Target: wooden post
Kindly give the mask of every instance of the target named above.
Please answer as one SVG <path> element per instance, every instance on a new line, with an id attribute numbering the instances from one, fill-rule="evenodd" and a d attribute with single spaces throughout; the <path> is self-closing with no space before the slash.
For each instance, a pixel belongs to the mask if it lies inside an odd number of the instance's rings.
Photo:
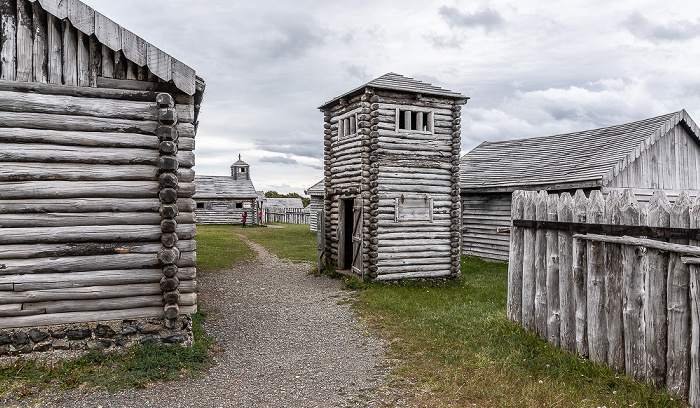
<path id="1" fill-rule="evenodd" d="M 657 388 L 665 385 L 667 338 L 667 293 L 666 289 L 667 285 L 668 267 L 669 258 L 668 254 L 655 249 L 649 249 L 647 253 L 649 264 L 649 274 L 645 284 L 645 291 L 646 295 L 644 312 L 645 322 L 645 332 L 647 377 Z M 649 203 L 648 220 L 648 226 L 670 227 L 670 205 L 663 191 L 658 189 L 653 194 Z"/>
<path id="2" fill-rule="evenodd" d="M 689 266 L 681 263 L 681 253 L 670 253 L 667 286 L 667 307 L 668 329 L 667 340 L 668 344 L 667 355 L 667 376 L 666 389 L 669 394 L 684 398 L 688 393 L 690 358 L 690 307 L 689 303 L 690 295 L 689 291 L 690 275 Z M 687 192 L 683 190 L 671 208 L 670 221 L 670 227 L 690 228 L 690 215 L 691 201 Z M 678 244 L 688 244 L 688 240 L 681 240 L 677 239 L 671 241 Z"/>
<path id="3" fill-rule="evenodd" d="M 16 77 L 16 60 L 17 56 L 16 29 L 16 20 L 17 18 L 15 5 L 15 1 L 11 0 L 0 0 L 0 28 L 1 32 L 0 41 L 0 56 L 2 63 L 0 67 L 0 79 L 5 80 L 14 81 Z"/>
<path id="4" fill-rule="evenodd" d="M 508 268 L 508 288 L 507 315 L 510 321 L 522 322 L 523 265 L 523 228 L 515 227 L 511 226 L 511 231 L 510 235 L 511 239 Z M 512 220 L 523 219 L 524 203 L 524 191 L 518 190 L 512 194 L 511 217 Z"/>
<path id="5" fill-rule="evenodd" d="M 644 318 L 643 314 L 644 304 L 644 282 L 646 278 L 646 268 L 643 268 L 644 254 L 646 250 L 642 247 L 623 245 L 621 254 L 623 262 L 622 282 L 624 342 L 625 352 L 625 366 L 627 374 L 638 380 L 644 380 L 646 371 L 645 351 Z M 628 189 L 624 191 L 620 204 L 620 224 L 625 225 L 640 225 L 640 207 L 632 191 Z"/>
<path id="6" fill-rule="evenodd" d="M 562 348 L 573 353 L 576 349 L 576 324 L 575 319 L 576 301 L 574 288 L 572 234 L 568 231 L 560 231 L 558 232 L 559 276 L 560 322 L 561 320 L 560 335 L 560 343 Z M 571 222 L 573 218 L 573 200 L 569 192 L 561 193 L 557 209 L 558 215 L 558 220 L 562 222 Z"/>
<path id="7" fill-rule="evenodd" d="M 589 355 L 587 325 L 587 241 L 574 238 L 572 243 L 573 249 L 573 268 L 575 297 L 576 345 L 576 349 L 581 356 L 586 357 Z M 588 200 L 582 190 L 577 190 L 574 196 L 574 201 L 573 222 L 586 223 Z"/>
<path id="8" fill-rule="evenodd" d="M 605 312 L 605 274 L 604 265 L 605 243 L 590 241 L 587 244 L 587 269 L 588 273 L 587 280 L 587 307 L 588 325 L 587 323 L 590 359 L 599 364 L 606 364 L 608 343 L 607 336 L 607 321 Z M 589 206 L 587 214 L 587 223 L 596 224 L 605 223 L 605 202 L 600 191 L 595 190 L 590 193 Z"/>
<path id="9" fill-rule="evenodd" d="M 31 3 L 27 0 L 17 0 L 17 65 L 16 80 L 24 82 L 33 81 L 33 42 L 32 19 L 33 13 Z"/>
<path id="10" fill-rule="evenodd" d="M 547 320 L 548 316 L 547 299 L 547 244 L 546 231 L 540 228 L 535 231 L 535 282 L 536 286 L 535 301 L 535 309 L 536 331 L 542 339 L 547 339 Z M 539 221 L 546 221 L 547 217 L 547 191 L 540 191 L 536 197 L 536 219 Z"/>
<path id="11" fill-rule="evenodd" d="M 62 41 L 62 25 L 59 19 L 47 13 L 48 24 L 47 28 L 48 50 L 48 82 L 52 84 L 62 84 Z"/>
<path id="12" fill-rule="evenodd" d="M 32 17 L 34 30 L 33 57 L 33 63 L 34 81 L 41 83 L 48 83 L 48 49 L 47 14 L 37 1 L 32 3 Z"/>
<path id="13" fill-rule="evenodd" d="M 531 331 L 535 331 L 535 259 L 536 255 L 535 248 L 535 230 L 531 228 L 525 228 L 523 235 L 523 283 L 522 306 L 522 317 L 523 327 Z M 535 220 L 536 214 L 535 200 L 537 195 L 536 192 L 529 191 L 525 192 L 523 213 L 524 219 Z"/>
<path id="14" fill-rule="evenodd" d="M 555 346 L 560 346 L 560 327 L 561 323 L 560 308 L 560 273 L 559 242 L 558 231 L 554 230 L 546 230 L 546 257 L 547 265 L 546 269 L 547 303 L 548 314 L 547 323 L 547 339 L 549 343 Z M 559 196 L 555 194 L 547 196 L 547 205 L 546 217 L 547 221 L 558 221 L 558 216 Z"/>
<path id="15" fill-rule="evenodd" d="M 622 297 L 622 262 L 621 245 L 613 244 L 605 244 L 604 270 L 605 274 L 605 308 L 607 312 L 607 332 L 608 350 L 607 363 L 616 370 L 624 371 L 625 358 L 623 334 Z M 608 196 L 605 205 L 606 209 L 605 214 L 607 224 L 619 225 L 621 216 L 620 205 L 620 193 L 614 189 Z"/>
<path id="16" fill-rule="evenodd" d="M 691 320 L 690 335 L 691 340 L 690 347 L 690 368 L 689 379 L 688 402 L 690 405 L 695 407 L 700 406 L 700 265 L 690 265 L 689 292 L 690 290 L 690 316 Z M 700 228 L 700 195 L 695 201 L 690 212 L 690 228 Z M 699 246 L 700 242 L 694 241 L 690 243 Z"/>

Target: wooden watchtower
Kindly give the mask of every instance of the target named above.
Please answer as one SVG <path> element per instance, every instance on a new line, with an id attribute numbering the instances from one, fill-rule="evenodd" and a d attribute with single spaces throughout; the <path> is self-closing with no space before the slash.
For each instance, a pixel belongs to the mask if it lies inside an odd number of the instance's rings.
<path id="1" fill-rule="evenodd" d="M 460 109 L 468 98 L 460 94 L 393 73 L 388 73 L 329 101 L 318 108 L 324 113 L 325 213 L 325 257 L 340 270 L 347 270 L 359 278 L 367 276 L 378 280 L 447 277 L 459 274 L 460 229 L 459 161 L 460 149 Z"/>

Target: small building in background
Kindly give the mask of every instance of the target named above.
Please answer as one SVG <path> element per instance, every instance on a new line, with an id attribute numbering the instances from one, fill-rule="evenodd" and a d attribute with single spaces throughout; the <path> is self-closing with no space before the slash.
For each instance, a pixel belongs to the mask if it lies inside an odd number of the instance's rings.
<path id="1" fill-rule="evenodd" d="M 318 212 L 323 210 L 324 202 L 324 180 L 321 180 L 308 189 L 303 192 L 310 197 L 310 203 L 308 207 L 310 214 L 310 230 L 314 232 L 318 232 L 318 219 L 317 221 Z"/>
<path id="2" fill-rule="evenodd" d="M 453 277 L 459 274 L 461 208 L 459 195 L 460 111 L 467 98 L 461 94 L 393 73 L 388 73 L 325 103 L 318 108 L 324 113 L 325 149 L 324 153 L 325 175 L 324 226 L 326 259 L 338 269 L 362 278 L 366 276 L 379 280 Z"/>
<path id="3" fill-rule="evenodd" d="M 680 190 L 697 191 L 700 186 L 700 131 L 685 110 L 625 124 L 573 133 L 506 141 L 484 142 L 461 158 L 461 194 L 463 205 L 463 253 L 491 260 L 508 260 L 510 241 L 509 229 L 511 225 L 511 197 L 514 190 L 544 190 L 553 192 L 602 190 L 604 196 L 612 189 L 632 188 L 639 202 L 649 201 L 653 189 L 663 189 L 670 198 L 676 196 Z"/>
<path id="4" fill-rule="evenodd" d="M 231 164 L 231 176 L 195 176 L 196 193 L 193 197 L 196 203 L 195 211 L 198 224 L 241 224 L 243 213 L 247 213 L 247 224 L 253 224 L 258 222 L 258 196 L 250 176 L 250 166 L 242 160 L 239 154 L 239 160 Z"/>

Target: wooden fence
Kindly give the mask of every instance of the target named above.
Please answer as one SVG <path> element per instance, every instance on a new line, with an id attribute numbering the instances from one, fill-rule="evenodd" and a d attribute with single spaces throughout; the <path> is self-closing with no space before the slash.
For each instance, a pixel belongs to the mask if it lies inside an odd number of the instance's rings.
<path id="1" fill-rule="evenodd" d="M 694 201 L 683 191 L 672 205 L 662 191 L 655 192 L 648 204 L 639 204 L 630 190 L 621 193 L 613 191 L 605 199 L 600 191 L 593 191 L 588 199 L 581 190 L 572 197 L 568 192 L 560 195 L 517 191 L 513 194 L 511 244 L 509 265 L 508 316 L 550 343 L 612 367 L 642 381 L 649 381 L 673 395 L 687 399 L 692 406 L 700 408 L 700 247 L 696 246 L 700 241 L 700 198 Z"/>
<path id="2" fill-rule="evenodd" d="M 265 223 L 276 222 L 296 224 L 310 224 L 310 212 L 304 208 L 281 208 L 271 207 L 264 210 Z"/>

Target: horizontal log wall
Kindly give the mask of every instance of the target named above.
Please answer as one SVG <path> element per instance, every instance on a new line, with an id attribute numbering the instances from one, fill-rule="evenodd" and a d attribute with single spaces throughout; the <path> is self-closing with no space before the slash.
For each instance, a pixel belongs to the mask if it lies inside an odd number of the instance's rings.
<path id="1" fill-rule="evenodd" d="M 540 335 L 550 343 L 627 373 L 638 380 L 647 381 L 675 396 L 687 399 L 693 407 L 700 406 L 700 324 L 698 317 L 700 309 L 698 243 L 676 238 L 669 242 L 641 237 L 581 234 L 568 228 L 554 229 L 515 227 L 511 231 L 511 249 L 509 266 L 508 317 Z M 547 221 L 552 225 L 578 223 L 623 225 L 631 231 L 634 226 L 661 228 L 696 229 L 700 226 L 700 199 L 692 200 L 689 194 L 682 192 L 674 202 L 670 203 L 662 190 L 655 192 L 648 204 L 639 203 L 631 190 L 612 191 L 605 199 L 600 191 L 593 191 L 588 199 L 580 189 L 573 198 L 569 193 L 555 194 L 516 191 L 513 195 L 512 219 Z"/>
<path id="2" fill-rule="evenodd" d="M 310 227 L 310 231 L 315 232 L 318 230 L 317 223 L 318 211 L 322 211 L 324 207 L 323 202 L 323 196 L 316 196 L 312 195 L 310 205 L 308 206 L 310 215 L 309 218 Z"/>
<path id="3" fill-rule="evenodd" d="M 462 226 L 463 238 L 462 246 L 464 254 L 478 257 L 489 260 L 504 261 L 508 259 L 510 242 L 509 229 L 511 225 L 511 194 L 485 194 L 481 195 L 471 194 L 462 194 L 463 216 Z"/>
<path id="4" fill-rule="evenodd" d="M 56 90 L 65 88 L 49 85 L 0 81 L 0 117 L 7 119 L 0 121 L 0 250 L 0 328 L 83 322 L 110 316 L 120 319 L 167 316 L 169 304 L 171 313 L 188 313 L 195 306 L 196 264 L 194 185 L 194 129 L 191 99 L 145 91 L 93 88 L 88 91 L 63 93 Z M 187 105 L 176 101 L 191 101 Z"/>
<path id="5" fill-rule="evenodd" d="M 205 208 L 196 208 L 197 223 L 201 225 L 206 224 L 241 224 L 243 213 L 247 212 L 247 224 L 250 225 L 258 222 L 257 199 L 235 200 L 202 200 L 200 199 L 196 201 Z M 246 202 L 251 206 L 248 208 L 235 208 L 236 201 L 242 201 Z"/>

